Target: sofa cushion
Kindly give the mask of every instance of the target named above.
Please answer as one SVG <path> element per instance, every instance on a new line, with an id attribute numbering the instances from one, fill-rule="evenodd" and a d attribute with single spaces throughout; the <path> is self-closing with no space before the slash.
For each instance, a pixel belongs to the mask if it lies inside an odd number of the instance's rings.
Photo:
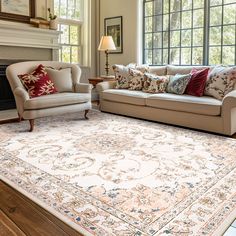
<path id="1" fill-rule="evenodd" d="M 174 76 L 170 76 L 170 80 L 167 87 L 167 91 L 168 93 L 172 93 L 181 95 L 184 94 L 186 88 L 191 78 L 191 74 L 181 75 L 183 74 L 177 74 Z"/>
<path id="2" fill-rule="evenodd" d="M 207 68 L 209 68 L 209 66 L 193 66 L 195 67 L 191 66 L 179 66 L 167 65 L 167 75 L 183 74 L 186 74 L 190 73 L 193 68 L 198 69 L 196 70 L 201 70 Z"/>
<path id="3" fill-rule="evenodd" d="M 71 72 L 71 68 L 62 68 L 58 70 L 56 69 L 47 67 L 46 70 L 50 78 L 53 82 L 56 88 L 59 92 L 72 92 L 73 90 L 72 76 Z"/>
<path id="4" fill-rule="evenodd" d="M 33 98 L 29 100 L 27 100 L 24 104 L 24 108 L 27 110 L 41 109 L 54 107 L 68 105 L 83 103 L 91 101 L 90 100 L 90 94 L 74 93 L 58 93 L 56 94 L 47 95 L 40 97 Z"/>
<path id="5" fill-rule="evenodd" d="M 150 94 L 142 92 L 143 91 L 134 91 L 123 89 L 110 89 L 103 91 L 101 95 L 103 100 L 107 100 L 117 102 L 132 104 L 145 106 L 146 102 L 145 100 Z"/>
<path id="6" fill-rule="evenodd" d="M 128 89 L 129 87 L 130 80 L 129 73 L 129 68 L 135 68 L 135 64 L 130 64 L 126 66 L 122 65 L 118 65 L 116 64 L 112 66 L 115 75 L 116 83 L 116 88 L 123 89 Z"/>
<path id="7" fill-rule="evenodd" d="M 166 90 L 169 80 L 169 76 L 161 76 L 149 73 L 145 73 L 144 76 L 144 82 L 142 91 L 149 93 L 162 93 L 166 92 Z"/>
<path id="8" fill-rule="evenodd" d="M 130 68 L 129 71 L 131 77 L 129 87 L 130 90 L 142 90 L 144 81 L 143 75 L 144 76 L 143 72 L 140 71 L 135 69 Z"/>
<path id="9" fill-rule="evenodd" d="M 220 100 L 222 100 L 224 96 L 230 92 L 235 89 L 236 79 L 236 67 L 229 67 L 217 66 L 211 71 L 208 77 L 209 77 L 206 83 L 205 92 L 206 95 L 212 96 Z"/>
<path id="10" fill-rule="evenodd" d="M 221 108 L 222 102 L 214 98 L 206 96 L 201 97 L 197 97 L 189 95 L 180 95 L 164 93 L 165 94 L 160 94 L 150 95 L 146 100 L 146 105 L 152 107 L 165 109 L 170 110 L 180 111 L 194 113 L 199 114 L 216 116 L 221 114 Z"/>
<path id="11" fill-rule="evenodd" d="M 167 67 L 165 66 L 150 66 L 149 69 L 149 73 L 150 73 L 162 76 L 163 75 L 167 75 Z"/>
<path id="12" fill-rule="evenodd" d="M 191 78 L 187 86 L 185 93 L 189 95 L 198 96 L 203 96 L 206 83 L 208 75 L 208 73 L 210 69 L 209 68 L 201 69 L 203 70 L 198 70 L 194 68 L 193 68 L 191 72 Z"/>
<path id="13" fill-rule="evenodd" d="M 32 98 L 45 95 L 52 94 L 57 92 L 57 90 L 55 87 L 53 82 L 49 77 L 44 66 L 41 63 L 37 68 L 30 73 L 23 74 L 18 76 L 23 84 L 24 86 L 27 90 L 29 94 L 30 98 Z"/>

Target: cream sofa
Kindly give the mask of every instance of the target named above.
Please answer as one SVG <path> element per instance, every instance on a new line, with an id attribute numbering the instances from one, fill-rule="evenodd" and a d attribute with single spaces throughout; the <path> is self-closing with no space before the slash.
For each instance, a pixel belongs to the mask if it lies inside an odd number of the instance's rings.
<path id="1" fill-rule="evenodd" d="M 178 95 L 167 93 L 151 94 L 140 91 L 133 91 L 125 89 L 114 89 L 116 82 L 114 81 L 108 81 L 97 84 L 97 88 L 100 98 L 100 110 L 106 112 L 118 114 L 171 124 L 203 130 L 228 135 L 233 135 L 236 131 L 236 89 L 226 95 L 222 101 L 216 99 L 208 96 L 198 97 L 187 95 Z M 166 65 L 168 66 L 156 66 L 150 67 L 150 72 L 160 75 L 166 75 L 185 74 L 191 71 L 192 67 L 176 66 Z M 198 67 L 202 69 L 206 67 Z"/>
<path id="2" fill-rule="evenodd" d="M 34 120 L 37 118 L 54 115 L 57 115 L 81 111 L 85 111 L 84 116 L 87 120 L 87 114 L 91 107 L 91 95 L 92 85 L 88 84 L 80 83 L 81 69 L 77 65 L 73 64 L 54 61 L 29 61 L 27 62 L 22 62 L 11 65 L 7 67 L 6 73 L 12 90 L 15 98 L 17 110 L 19 117 L 19 121 L 23 120 L 21 119 L 29 120 L 30 124 L 30 131 L 33 131 L 34 125 Z M 29 73 L 35 69 L 40 63 L 47 67 L 52 67 L 56 69 L 70 68 L 70 76 L 64 76 L 62 81 L 55 77 L 58 93 L 32 98 L 30 98 L 27 91 L 21 82 L 18 75 L 21 74 Z"/>

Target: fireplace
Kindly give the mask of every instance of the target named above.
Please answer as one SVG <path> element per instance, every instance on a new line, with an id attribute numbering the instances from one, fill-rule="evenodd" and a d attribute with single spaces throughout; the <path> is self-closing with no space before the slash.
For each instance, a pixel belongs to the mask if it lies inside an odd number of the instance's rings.
<path id="1" fill-rule="evenodd" d="M 0 110 L 5 110 L 12 109 L 16 108 L 16 106 L 13 93 L 12 92 L 8 81 L 6 77 L 6 69 L 8 65 L 0 65 Z"/>
<path id="2" fill-rule="evenodd" d="M 16 106 L 13 94 L 11 90 L 10 86 L 6 77 L 6 67 L 11 64 L 18 62 L 27 61 L 44 61 L 53 60 L 57 61 L 59 57 L 58 53 L 60 48 L 58 41 L 59 36 L 60 32 L 55 30 L 43 29 L 35 28 L 28 24 L 23 24 L 12 22 L 4 21 L 0 21 L 0 110 L 14 109 Z"/>

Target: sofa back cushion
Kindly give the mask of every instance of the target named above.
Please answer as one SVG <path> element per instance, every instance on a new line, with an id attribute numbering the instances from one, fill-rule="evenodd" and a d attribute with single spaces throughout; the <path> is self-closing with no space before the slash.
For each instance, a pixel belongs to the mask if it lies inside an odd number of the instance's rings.
<path id="1" fill-rule="evenodd" d="M 185 74 L 189 74 L 192 70 L 194 68 L 198 69 L 196 70 L 201 70 L 207 68 L 209 68 L 209 66 L 179 66 L 167 65 L 167 75 Z"/>
<path id="2" fill-rule="evenodd" d="M 165 66 L 150 66 L 149 69 L 149 73 L 150 73 L 162 76 L 163 75 L 167 75 L 167 67 Z"/>
<path id="3" fill-rule="evenodd" d="M 73 84 L 72 79 L 71 68 L 62 68 L 58 70 L 56 69 L 47 67 L 46 70 L 50 78 L 53 82 L 56 88 L 59 92 L 72 92 L 73 90 Z"/>

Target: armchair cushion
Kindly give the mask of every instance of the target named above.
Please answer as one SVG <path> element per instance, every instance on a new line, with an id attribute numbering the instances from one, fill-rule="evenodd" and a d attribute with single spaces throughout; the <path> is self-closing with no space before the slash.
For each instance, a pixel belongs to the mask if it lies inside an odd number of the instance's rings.
<path id="1" fill-rule="evenodd" d="M 53 82 L 56 88 L 59 92 L 72 92 L 73 90 L 72 76 L 71 72 L 71 68 L 60 68 L 59 70 L 52 68 L 46 67 L 46 72 L 48 73 L 49 77 Z"/>
<path id="2" fill-rule="evenodd" d="M 23 84 L 27 90 L 31 98 L 40 96 L 50 94 L 56 93 L 57 91 L 52 81 L 49 77 L 46 71 L 44 66 L 41 63 L 35 70 L 30 73 L 23 74 L 18 76 L 21 80 Z"/>
<path id="3" fill-rule="evenodd" d="M 88 94 L 74 93 L 58 93 L 56 94 L 47 95 L 40 97 L 36 97 L 25 101 L 24 105 L 24 109 L 27 110 L 41 109 L 48 108 L 63 106 L 68 105 L 84 103 L 89 102 L 91 98 L 89 97 L 92 95 Z"/>

